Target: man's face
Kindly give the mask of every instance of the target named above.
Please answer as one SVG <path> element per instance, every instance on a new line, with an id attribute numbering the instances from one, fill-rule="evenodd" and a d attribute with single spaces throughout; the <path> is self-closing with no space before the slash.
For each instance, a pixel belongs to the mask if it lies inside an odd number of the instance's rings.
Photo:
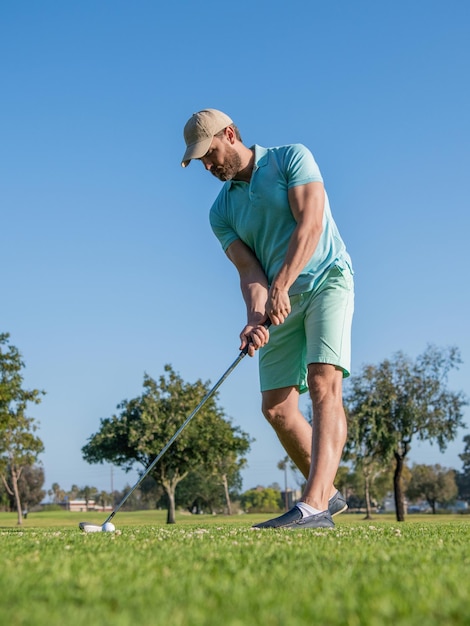
<path id="1" fill-rule="evenodd" d="M 225 135 L 221 137 L 214 137 L 210 147 L 207 153 L 199 159 L 208 171 L 220 180 L 224 182 L 233 179 L 241 169 L 241 159 L 238 153 L 232 146 Z"/>

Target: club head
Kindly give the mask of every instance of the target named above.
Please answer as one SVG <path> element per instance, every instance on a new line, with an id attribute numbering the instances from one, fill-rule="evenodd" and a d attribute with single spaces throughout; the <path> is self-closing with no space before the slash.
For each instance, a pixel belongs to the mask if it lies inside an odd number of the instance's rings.
<path id="1" fill-rule="evenodd" d="M 80 522 L 79 525 L 80 530 L 87 533 L 98 532 L 102 532 L 102 526 L 86 522 Z"/>

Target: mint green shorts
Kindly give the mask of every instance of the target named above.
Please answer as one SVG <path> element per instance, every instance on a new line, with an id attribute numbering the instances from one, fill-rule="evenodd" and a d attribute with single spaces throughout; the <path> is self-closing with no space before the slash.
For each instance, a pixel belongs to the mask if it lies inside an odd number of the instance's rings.
<path id="1" fill-rule="evenodd" d="M 343 268 L 334 266 L 324 274 L 312 291 L 291 296 L 291 312 L 283 324 L 270 327 L 270 338 L 268 344 L 259 350 L 259 363 L 260 385 L 262 391 L 294 386 L 302 393 L 307 391 L 307 366 L 312 363 L 324 363 L 333 365 L 342 370 L 344 378 L 350 375 L 351 347 L 351 330 L 354 305 L 354 287 L 352 271 L 347 267 Z"/>

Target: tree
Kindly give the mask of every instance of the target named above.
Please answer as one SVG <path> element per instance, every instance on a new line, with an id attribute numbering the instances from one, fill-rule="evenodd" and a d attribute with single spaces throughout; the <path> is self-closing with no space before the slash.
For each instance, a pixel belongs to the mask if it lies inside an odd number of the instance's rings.
<path id="1" fill-rule="evenodd" d="M 43 487 L 45 480 L 44 468 L 40 465 L 35 465 L 31 466 L 26 466 L 23 471 L 20 478 L 18 488 L 19 486 L 20 498 L 23 506 L 23 510 L 27 511 L 33 507 L 41 503 L 44 498 L 46 493 Z"/>
<path id="2" fill-rule="evenodd" d="M 207 512 L 212 514 L 221 511 L 225 508 L 230 515 L 232 510 L 227 508 L 227 500 L 223 482 L 220 475 L 215 474 L 209 475 L 202 468 L 189 472 L 186 478 L 178 485 L 176 501 L 177 505 L 185 508 L 193 513 L 198 513 Z M 229 495 L 229 502 L 231 508 L 231 500 Z"/>
<path id="3" fill-rule="evenodd" d="M 287 481 L 287 471 L 291 463 L 292 463 L 289 457 L 287 455 L 277 463 L 277 468 L 284 472 L 284 507 L 286 511 L 289 509 L 288 504 Z"/>
<path id="4" fill-rule="evenodd" d="M 391 493 L 393 493 L 394 485 L 395 469 L 392 463 L 386 465 L 383 472 L 380 473 L 375 479 L 372 486 L 372 496 L 377 503 L 381 503 Z M 401 480 L 404 491 L 406 492 L 407 487 L 411 478 L 411 471 L 406 461 L 403 465 Z"/>
<path id="5" fill-rule="evenodd" d="M 335 478 L 334 483 L 338 490 L 341 491 L 346 498 L 347 499 L 348 492 L 350 488 L 351 482 L 351 470 L 347 465 L 341 464 L 338 468 Z"/>
<path id="6" fill-rule="evenodd" d="M 165 494 L 163 487 L 155 481 L 155 479 L 151 476 L 146 476 L 140 485 L 139 491 L 140 499 L 139 505 L 140 509 L 145 508 L 156 508 L 161 499 Z"/>
<path id="7" fill-rule="evenodd" d="M 85 508 L 87 512 L 89 508 L 89 504 L 91 500 L 95 501 L 95 499 L 98 495 L 99 491 L 95 486 L 84 485 L 86 486 L 79 488 L 77 495 L 78 498 L 83 498 L 85 501 Z"/>
<path id="8" fill-rule="evenodd" d="M 247 513 L 275 513 L 281 511 L 283 504 L 281 494 L 281 492 L 272 488 L 262 488 L 258 487 L 244 492 L 241 497 L 241 504 Z"/>
<path id="9" fill-rule="evenodd" d="M 205 479 L 206 483 L 215 483 L 216 488 L 219 484 L 222 488 L 227 514 L 232 515 L 232 508 L 230 490 L 241 487 L 242 481 L 240 472 L 246 464 L 245 454 L 250 450 L 251 438 L 237 427 L 233 427 L 230 422 L 222 418 L 221 413 L 211 427 L 210 422 L 205 425 L 210 427 L 208 434 L 209 449 L 205 454 L 205 461 L 197 471 L 201 478 Z M 211 507 L 212 499 L 206 489 L 206 501 Z"/>
<path id="10" fill-rule="evenodd" d="M 217 511 L 223 511 L 228 515 L 232 515 L 232 497 L 237 497 L 242 484 L 240 471 L 246 459 L 240 459 L 236 453 L 232 451 L 227 454 L 225 458 L 221 458 L 214 470 L 209 471 L 203 466 L 190 472 L 178 486 L 177 493 L 177 504 L 183 506 L 192 512 L 200 513 L 203 509 L 213 514 Z M 243 445 L 249 444 L 247 439 Z"/>
<path id="11" fill-rule="evenodd" d="M 112 506 L 113 502 L 113 494 L 104 490 L 102 490 L 97 492 L 95 498 L 95 502 L 98 506 L 102 507 L 103 511 L 107 506 Z"/>
<path id="12" fill-rule="evenodd" d="M 371 517 L 372 513 L 372 508 L 380 503 L 390 491 L 392 484 L 392 475 L 391 468 L 387 467 L 381 472 L 377 471 L 369 482 L 366 489 L 365 479 L 362 471 L 360 467 L 356 467 L 350 468 L 345 465 L 340 465 L 334 483 L 339 490 L 343 493 L 350 508 L 366 508 L 366 517 Z M 368 503 L 365 495 L 368 494 Z"/>
<path id="13" fill-rule="evenodd" d="M 404 521 L 404 497 L 402 477 L 405 460 L 413 439 L 435 441 L 442 452 L 448 442 L 454 439 L 459 429 L 464 427 L 462 409 L 468 402 L 463 393 L 451 391 L 447 388 L 449 373 L 460 365 L 461 359 L 457 348 L 440 349 L 430 345 L 414 362 L 400 351 L 390 360 L 385 360 L 377 366 L 365 365 L 360 374 L 351 378 L 349 388 L 345 394 L 345 402 L 351 424 L 358 420 L 362 425 L 357 434 L 353 429 L 352 440 L 347 443 L 352 451 L 359 450 L 363 458 L 381 459 L 383 464 L 395 461 L 394 478 L 394 489 L 397 521 Z"/>
<path id="14" fill-rule="evenodd" d="M 373 486 L 376 480 L 383 473 L 384 469 L 383 465 L 378 460 L 365 457 L 357 460 L 355 467 L 357 473 L 361 476 L 362 480 L 363 493 L 366 506 L 366 519 L 372 519 L 372 494 Z"/>
<path id="15" fill-rule="evenodd" d="M 129 470 L 137 463 L 147 467 L 175 433 L 195 407 L 209 391 L 209 385 L 199 380 L 193 384 L 186 383 L 174 371 L 170 365 L 165 365 L 164 373 L 157 381 L 145 374 L 143 384 L 144 390 L 141 396 L 131 400 L 125 400 L 118 405 L 119 414 L 102 420 L 100 430 L 92 436 L 82 449 L 83 457 L 90 463 L 101 463 L 107 461 Z M 217 394 L 213 394 L 208 400 L 152 471 L 152 476 L 165 490 L 168 500 L 167 523 L 175 523 L 175 495 L 177 486 L 191 471 L 203 468 L 209 475 L 218 473 L 222 482 L 224 476 L 230 476 L 244 461 L 238 457 L 249 449 L 250 439 L 240 429 L 232 426 L 216 403 Z"/>
<path id="16" fill-rule="evenodd" d="M 53 483 L 50 490 L 48 490 L 48 495 L 53 497 L 53 503 L 58 504 L 63 503 L 65 499 L 66 493 L 60 486 L 58 483 Z"/>
<path id="17" fill-rule="evenodd" d="M 459 497 L 463 500 L 470 501 L 470 435 L 466 435 L 463 440 L 465 444 L 464 452 L 461 454 L 459 456 L 463 463 L 462 472 L 457 472 L 456 479 L 457 483 L 459 492 Z"/>
<path id="18" fill-rule="evenodd" d="M 27 511 L 40 503 L 43 499 L 46 492 L 42 489 L 44 482 L 44 470 L 42 466 L 38 465 L 25 467 L 18 481 L 18 489 L 23 511 Z M 9 502 L 8 510 L 12 511 L 16 510 L 16 503 L 14 498 L 14 494 L 9 494 L 1 483 L 0 486 L 0 493 L 3 486 L 3 491 L 6 495 Z"/>
<path id="19" fill-rule="evenodd" d="M 79 493 L 81 489 L 75 484 L 73 484 L 68 492 L 66 492 L 66 496 L 69 500 L 73 500 L 77 498 Z"/>
<path id="20" fill-rule="evenodd" d="M 18 516 L 18 524 L 21 525 L 23 520 L 19 481 L 25 468 L 29 467 L 36 463 L 39 455 L 44 449 L 42 441 L 34 434 L 37 429 L 34 419 L 26 416 L 25 412 L 29 403 L 39 404 L 43 391 L 22 389 L 23 381 L 22 371 L 24 364 L 17 348 L 9 344 L 9 333 L 0 334 L 0 477 L 8 494 L 14 498 Z"/>
<path id="21" fill-rule="evenodd" d="M 145 478 L 140 488 L 135 490 L 127 499 L 125 504 L 122 510 L 133 511 L 148 509 L 148 493 L 142 491 L 148 478 Z M 113 503 L 116 505 L 121 502 L 124 497 L 128 494 L 132 487 L 130 484 L 125 484 L 122 490 L 114 490 L 113 495 Z"/>
<path id="22" fill-rule="evenodd" d="M 432 465 L 418 464 L 413 464 L 411 471 L 411 479 L 406 490 L 406 494 L 412 501 L 422 498 L 426 500 L 431 508 L 434 515 L 436 512 L 436 506 L 440 504 L 445 506 L 455 501 L 458 493 L 454 470 L 441 467 L 439 464 Z"/>
<path id="23" fill-rule="evenodd" d="M 348 425 L 348 438 L 343 453 L 343 459 L 352 463 L 354 470 L 355 477 L 360 482 L 359 492 L 364 499 L 366 510 L 366 519 L 372 519 L 371 492 L 373 483 L 386 468 L 384 465 L 380 450 L 373 445 L 375 433 L 375 422 L 371 420 L 368 413 L 351 413 L 348 409 L 346 413 Z"/>

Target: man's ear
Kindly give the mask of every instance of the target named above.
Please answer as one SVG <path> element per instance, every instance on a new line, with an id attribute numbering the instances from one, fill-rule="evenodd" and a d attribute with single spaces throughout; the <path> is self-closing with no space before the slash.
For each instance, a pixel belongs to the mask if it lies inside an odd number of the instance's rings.
<path id="1" fill-rule="evenodd" d="M 236 137 L 234 129 L 230 126 L 229 126 L 225 128 L 225 136 L 231 145 L 234 145 L 236 141 Z"/>

